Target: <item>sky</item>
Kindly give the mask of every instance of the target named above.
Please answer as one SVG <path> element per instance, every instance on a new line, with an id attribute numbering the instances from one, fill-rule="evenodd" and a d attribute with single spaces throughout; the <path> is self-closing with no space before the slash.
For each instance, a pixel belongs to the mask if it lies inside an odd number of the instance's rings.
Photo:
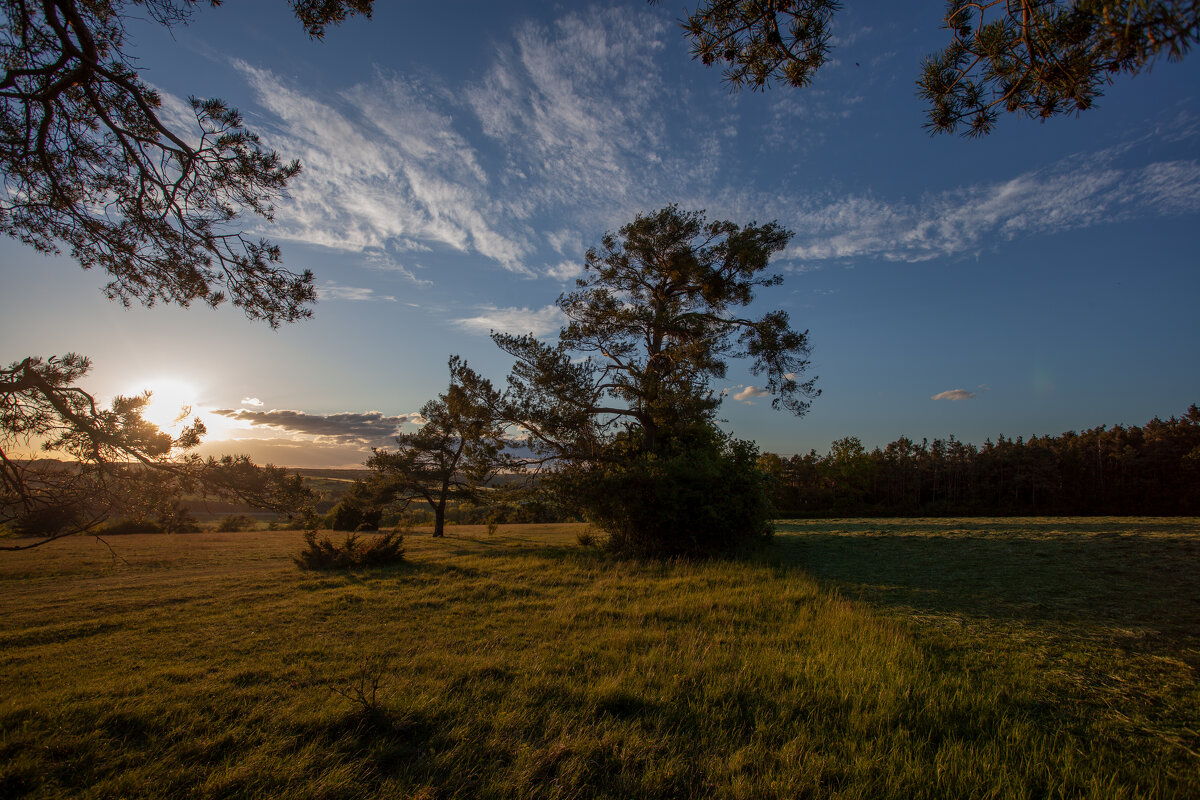
<path id="1" fill-rule="evenodd" d="M 822 392 L 804 418 L 771 409 L 747 363 L 733 362 L 723 383 L 722 427 L 775 453 L 826 452 L 834 439 L 856 435 L 869 449 L 897 439 L 1026 437 L 1179 415 L 1200 399 L 1200 254 L 1200 54 L 1116 81 L 1088 113 L 1043 122 L 1005 115 L 991 137 L 929 136 L 915 85 L 922 58 L 945 45 L 939 0 L 848 3 L 835 20 L 832 58 L 808 88 L 731 93 L 718 71 L 691 61 L 675 4 L 523 2 L 378 3 L 372 20 L 354 19 L 311 41 L 280 0 L 200 8 L 185 28 L 134 22 L 129 39 L 143 76 L 162 93 L 165 117 L 186 125 L 187 96 L 220 97 L 238 109 L 267 146 L 304 164 L 271 222 L 247 217 L 245 225 L 281 245 L 288 268 L 314 270 L 321 295 L 312 319 L 272 329 L 229 308 L 122 307 L 103 298 L 104 276 L 6 240 L 0 242 L 0 361 L 78 351 L 94 361 L 84 386 L 102 398 L 152 389 L 151 417 L 167 425 L 185 404 L 208 425 L 204 453 L 239 453 L 286 466 L 355 467 L 399 430 L 414 431 L 421 405 L 446 389 L 448 357 L 458 354 L 499 385 L 512 364 L 487 337 L 491 329 L 553 336 L 562 322 L 553 302 L 580 274 L 584 251 L 634 217 L 672 203 L 742 224 L 775 220 L 796 234 L 773 264 L 785 282 L 761 291 L 751 311 L 785 310 L 813 344 L 811 370 Z"/>

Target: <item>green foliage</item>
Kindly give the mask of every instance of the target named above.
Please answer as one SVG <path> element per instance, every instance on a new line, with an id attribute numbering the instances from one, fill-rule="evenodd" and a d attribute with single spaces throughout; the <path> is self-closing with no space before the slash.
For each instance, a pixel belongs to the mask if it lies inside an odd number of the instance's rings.
<path id="1" fill-rule="evenodd" d="M 194 533 L 200 530 L 198 523 L 193 514 L 179 502 L 174 502 L 159 512 L 156 518 L 158 524 L 165 533 Z"/>
<path id="2" fill-rule="evenodd" d="M 9 522 L 9 526 L 14 534 L 23 537 L 54 537 L 75 529 L 86 517 L 86 512 L 75 505 L 58 505 L 38 508 L 16 517 Z"/>
<path id="3" fill-rule="evenodd" d="M 557 302 L 568 321 L 554 346 L 527 335 L 492 334 L 497 344 L 516 359 L 500 411 L 505 421 L 527 432 L 534 456 L 561 472 L 559 498 L 574 503 L 607 532 L 616 550 L 648 554 L 706 554 L 728 551 L 764 536 L 766 515 L 762 478 L 744 445 L 720 436 L 715 427 L 715 413 L 723 398 L 709 384 L 725 376 L 729 358 L 748 358 L 752 374 L 762 375 L 773 406 L 802 417 L 817 394 L 815 379 L 804 380 L 810 349 L 807 332 L 793 331 L 785 311 L 771 311 L 756 320 L 738 313 L 754 301 L 757 288 L 779 285 L 782 276 L 766 274 L 772 255 L 784 249 L 792 234 L 775 223 L 740 225 L 727 221 L 708 221 L 702 212 L 685 212 L 673 205 L 636 218 L 586 253 L 584 278 Z"/>
<path id="4" fill-rule="evenodd" d="M 326 523 L 331 530 L 344 531 L 370 531 L 377 530 L 383 513 L 382 509 L 371 501 L 367 485 L 361 481 L 356 481 L 351 491 L 342 497 L 325 518 Z"/>
<path id="5" fill-rule="evenodd" d="M 1179 60 L 1200 37 L 1200 5 L 1193 0 L 1030 0 L 1004 3 L 991 19 L 987 16 L 997 4 L 952 0 L 947 5 L 945 27 L 952 32 L 952 41 L 943 51 L 926 58 L 918 84 L 920 96 L 929 101 L 927 128 L 936 133 L 963 131 L 964 136 L 982 136 L 992 131 L 1001 111 L 1042 119 L 1090 109 L 1104 86 L 1120 73 L 1136 75 L 1165 53 L 1170 60 Z"/>
<path id="6" fill-rule="evenodd" d="M 915 442 L 906 436 L 868 453 L 855 436 L 835 441 L 827 454 L 796 455 L 784 460 L 773 456 L 777 472 L 772 491 L 775 506 L 792 516 L 834 515 L 841 516 L 980 514 L 1200 514 L 1200 407 L 1193 405 L 1183 416 L 1152 420 L 1142 426 L 1106 426 L 1058 435 L 1011 439 L 1002 435 L 979 446 L 954 439 Z"/>
<path id="7" fill-rule="evenodd" d="M 836 0 L 779 0 L 772 2 L 757 0 L 704 0 L 681 24 L 692 45 L 691 55 L 707 66 L 723 65 L 723 76 L 733 89 L 765 90 L 773 78 L 794 87 L 804 87 L 810 84 L 816 71 L 827 62 L 834 14 L 842 4 Z"/>
<path id="8" fill-rule="evenodd" d="M 348 534 L 342 543 L 335 543 L 327 536 L 319 538 L 315 529 L 304 533 L 305 547 L 293 560 L 301 569 L 326 570 L 381 566 L 398 563 L 404 560 L 403 534 L 397 531 L 391 531 L 364 538 L 354 533 Z"/>
<path id="9" fill-rule="evenodd" d="M 560 480 L 568 495 L 578 504 L 586 518 L 607 534 L 607 548 L 620 554 L 658 557 L 685 556 L 709 556 L 733 553 L 754 544 L 768 541 L 771 535 L 770 504 L 763 475 L 757 466 L 758 451 L 753 443 L 724 436 L 714 428 L 708 428 L 709 435 L 656 453 L 639 453 L 627 461 L 593 465 L 578 471 L 568 470 Z"/>
<path id="10" fill-rule="evenodd" d="M 161 524 L 153 520 L 147 519 L 128 518 L 107 523 L 97 532 L 101 535 L 150 534 L 166 533 Z"/>

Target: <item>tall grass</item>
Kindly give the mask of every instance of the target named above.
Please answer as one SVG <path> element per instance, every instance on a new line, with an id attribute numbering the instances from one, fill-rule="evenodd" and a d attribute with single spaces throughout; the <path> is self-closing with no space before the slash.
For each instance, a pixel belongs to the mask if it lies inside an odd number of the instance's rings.
<path id="1" fill-rule="evenodd" d="M 301 545 L 300 533 L 127 536 L 112 542 L 127 564 L 85 539 L 4 558 L 0 572 L 0 797 L 848 797 L 1189 797 L 1200 792 L 1197 580 L 1200 564 L 1198 521 L 998 522 L 920 521 L 903 528 L 886 521 L 825 521 L 784 526 L 775 545 L 747 562 L 639 562 L 614 560 L 577 544 L 578 526 L 459 527 L 441 542 L 417 534 L 406 538 L 407 564 L 342 574 L 301 572 L 290 561 Z"/>

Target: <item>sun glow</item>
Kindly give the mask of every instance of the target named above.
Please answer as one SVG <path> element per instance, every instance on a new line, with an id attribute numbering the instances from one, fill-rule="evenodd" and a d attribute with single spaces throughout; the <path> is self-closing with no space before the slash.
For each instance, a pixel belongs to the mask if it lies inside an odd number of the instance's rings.
<path id="1" fill-rule="evenodd" d="M 197 412 L 196 401 L 197 392 L 193 385 L 173 379 L 155 379 L 143 383 L 140 389 L 130 393 L 135 394 L 145 391 L 151 392 L 150 401 L 143 410 L 142 417 L 155 425 L 165 432 L 176 433 L 190 422 Z"/>
<path id="2" fill-rule="evenodd" d="M 142 417 L 166 433 L 177 436 L 198 417 L 204 425 L 207 431 L 201 439 L 206 442 L 228 438 L 237 430 L 245 429 L 246 425 L 230 418 L 212 413 L 215 407 L 204 403 L 203 394 L 194 384 L 173 378 L 155 378 L 135 384 L 127 394 L 134 395 L 147 391 L 151 392 L 150 401 L 143 410 Z"/>

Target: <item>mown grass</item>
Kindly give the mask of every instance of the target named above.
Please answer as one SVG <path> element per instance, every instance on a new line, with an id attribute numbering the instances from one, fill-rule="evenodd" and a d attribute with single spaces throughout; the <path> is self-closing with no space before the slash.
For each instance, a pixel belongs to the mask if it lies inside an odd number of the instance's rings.
<path id="1" fill-rule="evenodd" d="M 122 562 L 86 539 L 0 559 L 0 797 L 730 797 L 1030 797 L 1188 797 L 1200 794 L 1200 568 L 1200 521 L 1194 520 L 832 520 L 781 524 L 776 545 L 747 560 L 693 563 L 617 561 L 576 543 L 577 526 L 504 526 L 492 537 L 481 527 L 452 528 L 444 541 L 411 535 L 407 564 L 347 574 L 303 573 L 290 560 L 302 543 L 299 532 L 114 537 Z"/>

